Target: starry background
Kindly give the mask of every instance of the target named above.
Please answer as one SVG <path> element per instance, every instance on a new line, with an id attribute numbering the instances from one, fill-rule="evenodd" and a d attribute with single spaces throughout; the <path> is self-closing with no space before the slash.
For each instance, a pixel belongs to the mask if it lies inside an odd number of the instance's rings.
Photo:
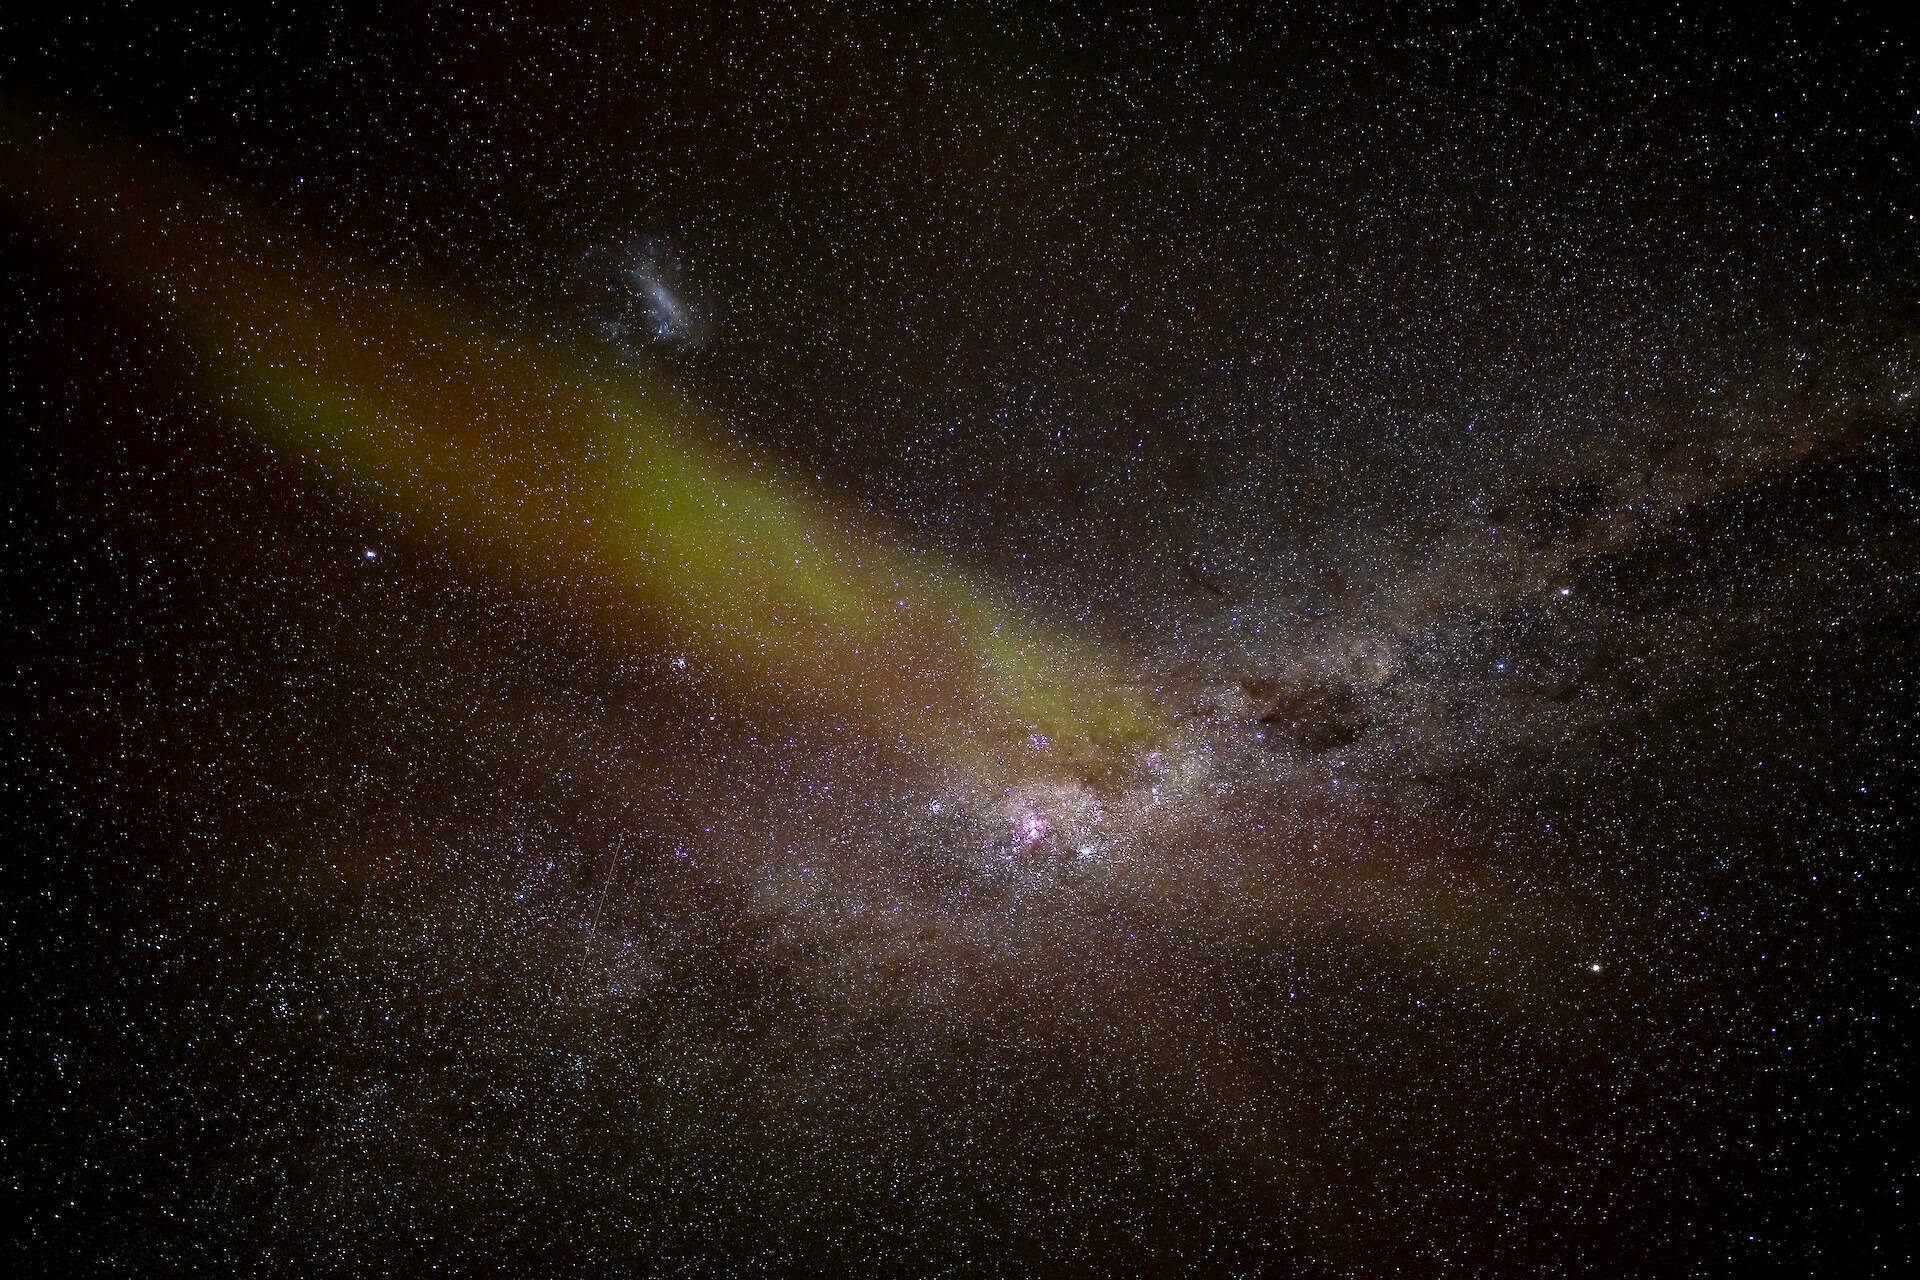
<path id="1" fill-rule="evenodd" d="M 319 249 L 674 390 L 720 438 L 777 464 L 876 537 L 990 589 L 1035 626 L 1115 653 L 1172 727 L 1103 776 L 969 776 L 753 686 L 666 637 L 609 630 L 558 587 L 531 591 L 254 436 L 186 376 L 196 354 L 16 200 L 0 201 L 5 340 L 4 1148 L 11 1273 L 1040 1274 L 1903 1274 L 1914 1254 L 1915 821 L 1920 820 L 1920 222 L 1920 91 L 1913 47 L 1871 10 L 1550 5 L 1335 9 L 613 6 L 131 7 L 0 17 L 0 89 L 13 106 L 110 123 Z"/>

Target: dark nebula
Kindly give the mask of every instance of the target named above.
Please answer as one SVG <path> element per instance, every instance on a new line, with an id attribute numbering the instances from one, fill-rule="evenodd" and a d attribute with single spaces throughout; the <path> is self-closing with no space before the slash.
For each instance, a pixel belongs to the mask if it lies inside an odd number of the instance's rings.
<path id="1" fill-rule="evenodd" d="M 1913 1119 L 1920 730 L 1920 56 L 1894 19 L 1844 6 L 1081 7 L 233 6 L 133 5 L 0 11 L 0 313 L 4 386 L 4 1137 L 9 1275 L 1910 1275 L 1920 1174 Z"/>

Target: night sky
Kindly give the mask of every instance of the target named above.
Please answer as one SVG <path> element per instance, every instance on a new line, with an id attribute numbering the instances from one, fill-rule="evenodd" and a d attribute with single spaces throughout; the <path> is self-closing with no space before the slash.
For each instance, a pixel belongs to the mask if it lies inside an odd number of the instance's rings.
<path id="1" fill-rule="evenodd" d="M 1920 959 L 1920 49 L 1876 10 L 1594 4 L 1254 9 L 1015 6 L 187 6 L 0 11 L 0 581 L 4 1183 L 8 1274 L 1039 1275 L 1901 1275 L 1916 1264 Z"/>

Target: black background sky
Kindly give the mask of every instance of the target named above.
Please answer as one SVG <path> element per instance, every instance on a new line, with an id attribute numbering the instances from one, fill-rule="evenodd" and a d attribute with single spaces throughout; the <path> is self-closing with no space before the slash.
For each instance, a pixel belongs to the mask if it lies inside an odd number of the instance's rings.
<path id="1" fill-rule="evenodd" d="M 320 246 L 688 394 L 732 440 L 1046 621 L 1113 646 L 1174 708 L 1207 765 L 1159 789 L 994 791 L 907 768 L 862 742 L 530 597 L 252 440 L 180 376 L 195 356 L 10 201 L 0 203 L 6 393 L 5 1149 L 15 1273 L 444 1270 L 641 1274 L 1899 1274 L 1912 1264 L 1916 718 L 1920 92 L 1913 49 L 1878 11 L 1563 5 L 1372 9 L 574 6 L 108 10 L 0 17 L 0 91 L 10 104 L 112 122 Z M 1017 834 L 1032 813 L 1086 835 L 1098 860 Z"/>

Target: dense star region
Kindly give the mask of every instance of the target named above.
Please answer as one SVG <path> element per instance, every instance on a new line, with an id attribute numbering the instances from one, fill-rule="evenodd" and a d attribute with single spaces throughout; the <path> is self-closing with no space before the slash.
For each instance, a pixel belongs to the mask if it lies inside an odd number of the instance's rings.
<path id="1" fill-rule="evenodd" d="M 162 6 L 0 14 L 0 298 L 5 384 L 4 1040 L 7 1274 L 1046 1275 L 1904 1275 L 1914 1266 L 1915 862 L 1920 803 L 1920 62 L 1895 25 L 1864 9 L 1587 6 L 1256 8 L 516 6 L 397 4 L 378 12 Z"/>

